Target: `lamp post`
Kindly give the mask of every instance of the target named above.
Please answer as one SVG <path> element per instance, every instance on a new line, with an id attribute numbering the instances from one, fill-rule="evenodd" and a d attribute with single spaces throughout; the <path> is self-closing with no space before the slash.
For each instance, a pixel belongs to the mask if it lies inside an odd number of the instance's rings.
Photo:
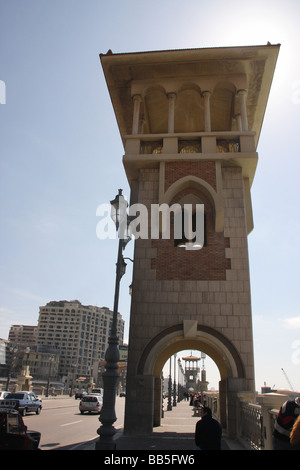
<path id="1" fill-rule="evenodd" d="M 49 370 L 47 384 L 46 397 L 50 396 L 49 395 L 50 383 L 51 374 L 52 364 L 54 362 L 55 358 L 55 357 L 56 356 L 52 355 L 48 357 L 49 365 Z"/>
<path id="2" fill-rule="evenodd" d="M 177 406 L 176 397 L 176 356 L 177 356 L 175 353 L 174 358 L 174 374 L 173 391 L 173 407 L 175 407 Z"/>
<path id="3" fill-rule="evenodd" d="M 168 400 L 167 411 L 171 411 L 172 409 L 172 387 L 171 370 L 171 360 L 172 358 L 170 357 L 169 369 L 169 373 L 168 390 Z"/>
<path id="4" fill-rule="evenodd" d="M 7 379 L 6 386 L 5 390 L 9 391 L 9 387 L 11 378 L 11 374 L 13 363 L 15 359 L 15 356 L 18 351 L 18 348 L 14 346 L 10 345 L 8 345 L 6 350 L 7 362 L 7 366 L 8 370 L 7 375 Z"/>
<path id="5" fill-rule="evenodd" d="M 183 390 L 184 392 L 184 387 L 183 380 L 184 376 L 182 364 L 180 358 L 178 358 L 178 396 L 178 402 L 182 400 L 184 395 Z"/>
<path id="6" fill-rule="evenodd" d="M 123 258 L 122 253 L 130 238 L 128 234 L 128 225 L 129 219 L 127 213 L 127 203 L 122 195 L 122 190 L 119 188 L 119 193 L 111 203 L 111 216 L 115 223 L 119 238 L 118 253 L 117 257 L 113 317 L 108 343 L 108 347 L 105 354 L 105 359 L 106 363 L 104 372 L 102 375 L 104 392 L 103 397 L 103 406 L 99 420 L 102 424 L 97 431 L 100 437 L 96 443 L 95 450 L 114 450 L 116 447 L 113 437 L 116 431 L 113 424 L 116 420 L 115 405 L 117 387 L 119 376 L 118 370 L 119 352 L 118 344 L 119 340 L 117 333 L 117 321 L 120 283 L 121 277 L 125 274 L 126 264 Z"/>

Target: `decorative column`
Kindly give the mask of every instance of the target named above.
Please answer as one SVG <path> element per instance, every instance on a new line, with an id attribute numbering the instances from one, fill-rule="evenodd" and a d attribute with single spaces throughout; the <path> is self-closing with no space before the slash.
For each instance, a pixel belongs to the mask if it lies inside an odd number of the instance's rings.
<path id="1" fill-rule="evenodd" d="M 242 131 L 242 125 L 241 114 L 237 114 L 235 117 L 238 131 Z"/>
<path id="2" fill-rule="evenodd" d="M 140 121 L 140 134 L 143 134 L 144 132 L 144 128 L 146 121 L 144 118 L 141 118 Z"/>
<path id="3" fill-rule="evenodd" d="M 202 95 L 204 99 L 204 128 L 205 132 L 211 132 L 211 125 L 210 106 L 210 95 L 211 95 L 210 91 L 204 91 L 202 94 Z"/>
<path id="4" fill-rule="evenodd" d="M 174 129 L 175 111 L 175 106 L 176 94 L 174 93 L 170 93 L 166 96 L 168 96 L 168 105 L 169 103 L 168 112 L 168 133 L 174 133 Z"/>
<path id="5" fill-rule="evenodd" d="M 142 100 L 140 95 L 134 95 L 133 98 L 134 106 L 133 115 L 132 134 L 138 134 L 139 126 L 139 125 L 140 105 Z"/>
<path id="6" fill-rule="evenodd" d="M 244 131 L 248 131 L 247 109 L 246 106 L 246 95 L 247 91 L 243 89 L 237 92 L 237 94 L 239 98 L 240 106 L 240 110 L 242 125 L 242 130 Z"/>

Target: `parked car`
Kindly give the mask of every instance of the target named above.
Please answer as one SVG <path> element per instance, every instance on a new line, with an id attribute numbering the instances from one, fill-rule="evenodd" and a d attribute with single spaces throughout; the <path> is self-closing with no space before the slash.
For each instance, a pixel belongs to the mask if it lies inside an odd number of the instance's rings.
<path id="1" fill-rule="evenodd" d="M 103 403 L 102 397 L 103 396 L 94 394 L 91 394 L 83 396 L 79 404 L 79 409 L 82 415 L 86 411 L 90 413 L 93 412 L 101 413 L 101 411 Z"/>
<path id="2" fill-rule="evenodd" d="M 32 392 L 28 392 L 25 391 L 21 392 L 9 393 L 4 399 L 0 401 L 0 407 L 16 409 L 24 417 L 28 412 L 34 412 L 38 415 L 41 411 L 42 407 L 42 401 Z"/>
<path id="3" fill-rule="evenodd" d="M 75 399 L 81 398 L 80 399 L 85 395 L 88 393 L 85 391 L 77 391 L 75 394 Z"/>
<path id="4" fill-rule="evenodd" d="M 36 431 L 28 431 L 19 412 L 11 408 L 0 408 L 0 450 L 37 450 L 40 442 L 41 433 Z"/>
<path id="5" fill-rule="evenodd" d="M 10 392 L 8 391 L 0 391 L 0 399 L 4 399 Z"/>
<path id="6" fill-rule="evenodd" d="M 126 397 L 126 392 L 125 391 L 121 391 L 120 393 L 120 397 Z"/>

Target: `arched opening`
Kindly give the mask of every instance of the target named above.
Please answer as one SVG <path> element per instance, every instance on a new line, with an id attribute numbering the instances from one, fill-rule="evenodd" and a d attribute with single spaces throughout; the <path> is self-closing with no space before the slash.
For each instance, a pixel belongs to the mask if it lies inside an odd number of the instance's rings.
<path id="1" fill-rule="evenodd" d="M 209 405 L 211 400 L 207 399 L 207 392 L 216 395 L 219 389 L 220 373 L 215 363 L 208 355 L 201 351 L 197 350 L 180 351 L 169 358 L 164 365 L 162 373 L 162 386 L 164 410 L 168 410 L 170 403 L 176 406 L 176 402 L 185 401 L 189 401 L 191 406 L 195 405 L 191 399 L 191 396 L 195 395 L 199 396 L 200 403 Z M 214 408 L 213 412 L 217 412 Z"/>
<path id="2" fill-rule="evenodd" d="M 137 368 L 138 376 L 153 377 L 153 419 L 152 426 L 159 426 L 161 421 L 162 372 L 165 364 L 172 355 L 184 350 L 197 350 L 202 352 L 209 356 L 215 363 L 220 373 L 219 393 L 220 419 L 223 428 L 228 428 L 229 421 L 235 421 L 229 415 L 235 395 L 236 391 L 244 389 L 245 369 L 239 354 L 234 345 L 223 335 L 219 331 L 204 325 L 199 325 L 195 320 L 184 320 L 182 324 L 172 326 L 164 330 L 149 342 L 142 355 Z"/>
<path id="3" fill-rule="evenodd" d="M 163 87 L 159 86 L 148 87 L 144 96 L 144 101 L 145 105 L 144 110 L 144 116 L 145 122 L 144 133 L 162 134 L 168 132 L 168 99 L 165 91 Z"/>
<path id="4" fill-rule="evenodd" d="M 218 232 L 223 232 L 223 221 L 224 215 L 222 203 L 220 196 L 215 189 L 211 185 L 201 178 L 190 174 L 173 182 L 167 189 L 164 194 L 160 199 L 159 203 L 165 203 L 171 205 L 176 199 L 176 203 L 179 199 L 179 196 L 182 197 L 182 192 L 187 190 L 193 193 L 196 191 L 203 195 L 209 203 L 210 206 L 213 212 L 215 231 Z M 204 198 L 200 196 L 200 200 Z"/>
<path id="5" fill-rule="evenodd" d="M 211 112 L 211 127 L 212 131 L 230 131 L 232 128 L 232 123 L 235 112 L 235 104 L 236 88 L 231 82 L 223 81 L 218 82 L 213 91 L 210 102 Z"/>
<path id="6" fill-rule="evenodd" d="M 204 118 L 203 101 L 199 87 L 189 84 L 189 86 L 185 86 L 181 88 L 177 95 L 176 102 L 175 125 L 175 132 L 179 133 L 192 132 L 199 132 L 204 131 Z"/>
<path id="7" fill-rule="evenodd" d="M 201 238 L 201 243 L 199 246 L 202 248 L 207 245 L 207 226 L 206 221 L 207 215 L 205 211 L 207 208 L 204 204 L 204 200 L 200 198 L 198 194 L 197 195 L 193 194 L 188 191 L 188 193 L 183 195 L 178 201 L 178 204 L 182 207 L 181 222 L 181 235 L 177 238 L 174 231 L 174 247 L 185 247 L 188 245 L 197 245 L 197 238 L 196 234 L 197 228 L 197 222 L 201 225 L 200 230 L 203 224 L 203 241 Z M 185 210 L 185 205 L 192 209 L 190 210 Z M 189 235 L 188 233 L 189 231 L 193 232 Z M 207 202 L 207 198 L 205 198 L 205 202 Z M 209 208 L 207 212 L 210 212 Z M 203 220 L 200 220 L 202 216 Z"/>

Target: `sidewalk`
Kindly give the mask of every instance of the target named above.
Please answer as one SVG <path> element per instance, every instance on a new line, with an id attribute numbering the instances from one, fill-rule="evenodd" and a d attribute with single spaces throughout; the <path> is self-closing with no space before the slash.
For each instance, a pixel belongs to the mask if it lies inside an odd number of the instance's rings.
<path id="1" fill-rule="evenodd" d="M 116 451 L 131 450 L 160 450 L 193 451 L 195 447 L 194 433 L 196 424 L 200 417 L 193 417 L 193 410 L 188 401 L 182 401 L 170 411 L 165 411 L 162 419 L 161 426 L 153 428 L 153 433 L 148 436 L 125 436 L 122 428 L 115 434 L 116 447 Z M 227 438 L 225 433 L 222 439 L 222 450 L 246 450 L 235 441 Z M 76 450 L 95 450 L 95 443 L 98 438 L 82 444 L 76 447 Z"/>

